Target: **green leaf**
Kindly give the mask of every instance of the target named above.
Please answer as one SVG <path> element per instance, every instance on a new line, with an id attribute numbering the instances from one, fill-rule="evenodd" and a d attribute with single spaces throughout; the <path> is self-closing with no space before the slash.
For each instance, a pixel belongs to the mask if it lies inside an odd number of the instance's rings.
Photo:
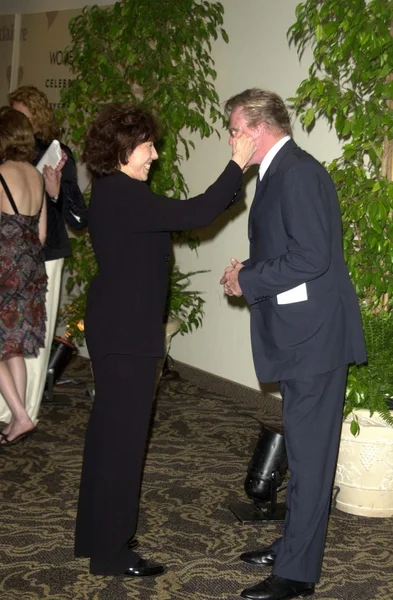
<path id="1" fill-rule="evenodd" d="M 305 114 L 303 118 L 304 127 L 309 128 L 311 125 L 315 120 L 315 112 L 313 108 L 309 108 Z"/>
<path id="2" fill-rule="evenodd" d="M 350 430 L 353 436 L 358 436 L 360 432 L 360 429 L 359 424 L 357 420 L 353 419 L 351 422 L 350 426 Z"/>
<path id="3" fill-rule="evenodd" d="M 375 181 L 373 185 L 371 190 L 372 192 L 376 192 L 380 190 L 381 188 L 381 182 L 379 181 Z"/>
<path id="4" fill-rule="evenodd" d="M 222 37 L 226 43 L 229 43 L 229 37 L 227 33 L 224 29 L 220 29 Z"/>
<path id="5" fill-rule="evenodd" d="M 323 28 L 321 24 L 318 24 L 315 29 L 315 36 L 317 41 L 321 41 L 323 38 Z"/>

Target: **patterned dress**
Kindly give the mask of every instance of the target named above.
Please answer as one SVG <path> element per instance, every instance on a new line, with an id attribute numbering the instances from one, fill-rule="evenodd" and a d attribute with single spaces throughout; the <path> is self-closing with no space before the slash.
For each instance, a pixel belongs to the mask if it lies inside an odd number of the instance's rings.
<path id="1" fill-rule="evenodd" d="M 38 226 L 42 205 L 37 215 L 31 216 L 20 214 L 4 179 L 0 173 L 0 181 L 15 213 L 11 214 L 1 212 L 0 217 L 0 360 L 9 359 L 16 355 L 31 356 L 37 356 L 41 347 L 45 345 L 46 319 L 45 300 L 47 285 L 47 278 L 44 261 L 43 248 L 39 239 Z"/>

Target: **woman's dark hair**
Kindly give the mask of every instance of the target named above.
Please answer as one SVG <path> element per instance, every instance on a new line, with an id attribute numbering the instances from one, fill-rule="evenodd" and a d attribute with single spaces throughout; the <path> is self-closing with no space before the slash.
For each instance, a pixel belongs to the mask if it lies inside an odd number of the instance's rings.
<path id="1" fill-rule="evenodd" d="M 34 135 L 32 126 L 28 118 L 22 113 L 8 106 L 5 106 L 0 109 L 0 160 L 28 161 L 29 162 L 33 161 L 36 155 Z"/>
<path id="2" fill-rule="evenodd" d="M 120 104 L 112 103 L 103 107 L 90 125 L 87 132 L 85 147 L 82 158 L 90 172 L 96 176 L 110 175 L 118 170 L 120 165 L 126 165 L 129 157 L 138 145 L 148 141 L 155 142 L 158 138 L 158 126 L 154 117 L 148 112 L 141 108 L 131 104 Z"/>

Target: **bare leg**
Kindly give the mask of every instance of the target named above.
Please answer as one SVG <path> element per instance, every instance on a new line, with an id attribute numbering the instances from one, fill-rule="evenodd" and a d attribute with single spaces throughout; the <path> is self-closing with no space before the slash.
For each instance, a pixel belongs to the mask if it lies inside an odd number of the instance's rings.
<path id="1" fill-rule="evenodd" d="M 22 402 L 23 406 L 25 406 L 26 391 L 27 379 L 26 362 L 22 356 L 18 356 L 4 361 L 8 368 L 14 380 L 17 391 Z M 9 424 L 2 430 L 6 435 L 11 431 L 14 420 L 12 416 Z"/>
<path id="2" fill-rule="evenodd" d="M 9 441 L 34 428 L 34 424 L 25 409 L 24 404 L 24 396 L 22 399 L 19 393 L 18 388 L 20 389 L 22 394 L 26 384 L 23 381 L 23 366 L 24 360 L 23 356 L 17 356 L 7 361 L 0 361 L 0 392 L 3 396 L 12 414 L 12 422 L 7 434 Z M 19 379 L 18 384 L 16 382 L 9 366 L 12 360 L 12 369 Z"/>

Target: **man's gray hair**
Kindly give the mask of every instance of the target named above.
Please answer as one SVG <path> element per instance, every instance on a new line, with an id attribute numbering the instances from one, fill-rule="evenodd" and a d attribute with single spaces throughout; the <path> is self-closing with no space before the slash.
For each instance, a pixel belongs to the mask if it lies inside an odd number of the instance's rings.
<path id="1" fill-rule="evenodd" d="M 292 130 L 288 110 L 283 100 L 276 93 L 256 88 L 250 88 L 230 98 L 225 105 L 225 111 L 228 116 L 235 110 L 239 108 L 241 109 L 245 117 L 249 127 L 255 127 L 262 123 L 271 131 L 276 131 L 287 135 L 292 136 Z"/>

